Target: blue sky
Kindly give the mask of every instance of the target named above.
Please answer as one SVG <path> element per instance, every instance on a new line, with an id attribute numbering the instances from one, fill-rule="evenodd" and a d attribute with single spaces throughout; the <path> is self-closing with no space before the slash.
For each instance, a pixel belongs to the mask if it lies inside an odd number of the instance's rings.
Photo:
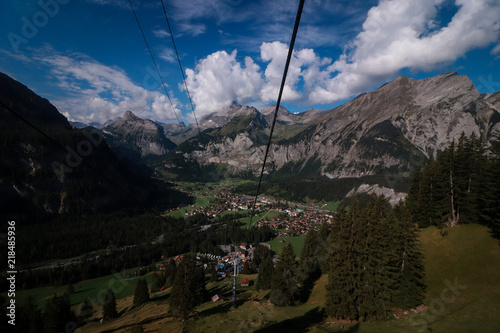
<path id="1" fill-rule="evenodd" d="M 191 122 L 193 117 L 171 41 L 160 0 L 131 0 L 161 72 L 172 102 L 168 101 L 127 0 L 28 0 L 24 1 L 2 1 L 0 8 L 3 23 L 0 27 L 0 71 L 10 75 L 53 103 L 70 120 L 86 122 L 101 122 L 118 117 L 128 109 L 142 117 L 164 122 L 176 122 L 175 111 L 182 121 Z M 482 93 L 500 92 L 500 0 L 410 0 L 350 1 L 306 0 L 282 103 L 292 112 L 301 112 L 313 107 L 325 110 L 336 106 L 363 92 L 371 91 L 400 75 L 420 79 L 451 71 L 468 76 Z M 275 103 L 299 0 L 164 0 L 198 118 L 234 102 L 259 108 Z"/>

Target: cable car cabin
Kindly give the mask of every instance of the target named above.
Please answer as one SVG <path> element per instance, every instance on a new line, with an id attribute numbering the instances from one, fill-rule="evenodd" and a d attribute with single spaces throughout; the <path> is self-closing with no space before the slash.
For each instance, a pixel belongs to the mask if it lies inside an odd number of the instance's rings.
<path id="1" fill-rule="evenodd" d="M 226 269 L 225 265 L 221 263 L 221 264 L 218 265 L 216 271 L 217 269 L 217 275 L 224 278 L 225 276 L 226 278 Z"/>

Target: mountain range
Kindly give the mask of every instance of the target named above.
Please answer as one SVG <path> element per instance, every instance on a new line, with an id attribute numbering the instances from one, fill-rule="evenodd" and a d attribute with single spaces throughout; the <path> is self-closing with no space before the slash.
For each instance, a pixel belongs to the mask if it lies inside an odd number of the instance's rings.
<path id="1" fill-rule="evenodd" d="M 296 179 L 367 179 L 366 184 L 352 191 L 367 191 L 388 194 L 393 197 L 402 197 L 393 191 L 398 182 L 407 182 L 415 168 L 436 155 L 463 134 L 480 136 L 488 147 L 500 134 L 500 93 L 480 94 L 469 78 L 453 73 L 445 73 L 428 79 L 416 80 L 402 76 L 369 93 L 365 93 L 338 107 L 324 111 L 313 109 L 294 114 L 281 105 L 278 111 L 269 158 L 265 171 L 270 177 Z M 206 169 L 220 177 L 256 177 L 260 171 L 274 116 L 275 105 L 261 109 L 232 103 L 218 111 L 203 117 L 195 124 L 161 124 L 135 116 L 131 111 L 126 111 L 123 116 L 101 125 L 88 128 L 101 134 L 104 142 L 94 149 L 100 153 L 88 155 L 89 163 L 100 163 L 93 160 L 102 158 L 111 168 L 131 160 L 145 162 L 159 174 L 168 175 L 172 178 L 197 179 L 199 170 Z M 64 193 L 67 185 L 77 180 L 69 181 L 76 173 L 67 175 L 65 181 L 55 182 L 56 176 L 47 171 L 47 163 L 37 159 L 39 153 L 49 153 L 52 160 L 59 158 L 54 148 L 49 149 L 39 138 L 37 146 L 30 142 L 32 131 L 28 130 L 22 135 L 11 129 L 20 126 L 18 118 L 14 127 L 8 125 L 16 118 L 2 110 L 4 143 L 2 169 L 4 179 L 12 165 L 17 165 L 22 177 L 29 178 L 31 173 L 39 175 L 38 170 L 44 170 L 45 177 L 52 180 L 52 193 Z M 73 128 L 63 116 L 50 103 L 5 75 L 1 75 L 1 100 L 14 108 L 21 110 L 37 125 L 55 133 L 74 145 L 83 139 L 82 129 Z M 39 186 L 21 182 L 11 185 L 2 184 L 3 191 L 17 192 L 21 196 L 37 195 Z M 49 205 L 54 210 L 61 210 L 61 198 L 53 195 Z M 116 177 L 126 178 L 121 171 L 110 171 Z M 385 188 L 376 184 L 374 178 L 383 180 Z M 37 181 L 41 183 L 47 181 L 40 176 Z M 47 206 L 47 199 L 39 200 Z M 7 142 L 16 142 L 14 147 Z M 83 124 L 73 124 L 81 128 Z"/>
<path id="2" fill-rule="evenodd" d="M 327 111 L 309 110 L 300 114 L 293 114 L 280 107 L 266 172 L 285 176 L 342 178 L 361 177 L 385 174 L 390 171 L 393 176 L 408 176 L 414 167 L 435 156 L 462 134 L 481 136 L 487 145 L 498 138 L 500 131 L 500 93 L 486 94 L 479 93 L 469 78 L 452 73 L 445 73 L 432 78 L 417 80 L 405 77 L 400 77 L 382 86 L 373 92 L 362 94 L 345 104 Z M 257 175 L 260 169 L 275 107 L 266 107 L 260 113 L 257 109 L 234 104 L 200 120 L 201 128 L 207 128 L 207 123 L 216 124 L 202 132 L 203 145 L 197 135 L 179 145 L 175 153 L 184 153 L 185 159 L 195 160 L 204 165 L 217 164 L 232 175 L 248 170 Z"/>

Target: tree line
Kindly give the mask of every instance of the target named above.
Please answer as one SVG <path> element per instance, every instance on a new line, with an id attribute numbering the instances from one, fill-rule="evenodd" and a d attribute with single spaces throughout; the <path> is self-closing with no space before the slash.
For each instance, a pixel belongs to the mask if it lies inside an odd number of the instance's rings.
<path id="1" fill-rule="evenodd" d="M 246 228 L 242 228 L 243 224 L 237 220 L 241 217 L 228 215 L 212 220 L 201 214 L 186 218 L 161 217 L 148 215 L 131 216 L 122 212 L 109 215 L 100 215 L 80 217 L 77 223 L 68 224 L 65 218 L 41 225 L 20 228 L 20 244 L 26 244 L 19 248 L 19 256 L 25 264 L 53 258 L 66 258 L 97 250 L 101 250 L 98 254 L 93 253 L 82 256 L 77 264 L 37 270 L 23 270 L 19 272 L 20 288 L 27 289 L 50 285 L 62 285 L 107 275 L 114 271 L 120 271 L 124 268 L 148 267 L 152 260 L 159 260 L 161 256 L 170 257 L 183 253 L 194 252 L 210 253 L 221 256 L 220 244 L 234 244 L 245 242 L 256 244 L 267 241 L 276 235 L 269 226 Z M 7 282 L 3 281 L 0 285 L 6 290 Z M 204 229 L 200 227 L 207 225 L 211 227 Z M 160 235 L 156 242 L 151 242 Z M 50 229 L 43 232 L 44 227 Z M 150 271 L 146 269 L 142 273 Z"/>
<path id="2" fill-rule="evenodd" d="M 332 318 L 353 320 L 386 318 L 393 308 L 409 309 L 422 304 L 425 290 L 422 256 L 418 241 L 418 231 L 410 216 L 405 204 L 392 208 L 384 197 L 372 196 L 366 206 L 362 205 L 360 197 L 353 200 L 348 208 L 340 207 L 331 224 L 325 223 L 317 232 L 313 230 L 307 234 L 306 241 L 299 260 L 296 259 L 291 243 L 287 243 L 278 258 L 277 264 L 273 265 L 269 256 L 260 263 L 257 284 L 257 289 L 270 289 L 270 301 L 277 306 L 289 306 L 305 302 L 309 296 L 315 281 L 323 274 L 328 274 L 326 305 L 327 312 Z"/>
<path id="3" fill-rule="evenodd" d="M 453 142 L 435 159 L 431 158 L 425 165 L 417 170 L 411 183 L 407 199 L 411 215 L 421 228 L 433 225 L 438 227 L 449 226 L 465 223 L 479 223 L 491 227 L 494 236 L 499 237 L 500 233 L 500 176 L 500 142 L 496 142 L 487 150 L 482 139 L 473 134 L 467 138 L 463 133 L 457 142 Z"/>

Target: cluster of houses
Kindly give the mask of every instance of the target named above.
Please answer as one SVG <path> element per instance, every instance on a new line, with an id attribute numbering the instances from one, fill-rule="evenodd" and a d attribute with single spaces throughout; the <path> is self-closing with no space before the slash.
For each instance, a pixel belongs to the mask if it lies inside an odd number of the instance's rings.
<path id="1" fill-rule="evenodd" d="M 269 219 L 262 219 L 258 221 L 258 225 L 262 226 L 266 224 L 277 232 L 278 237 L 284 237 L 295 236 L 307 233 L 310 228 L 318 229 L 323 222 L 331 222 L 332 215 L 313 207 L 309 207 L 304 210 L 297 208 L 293 209 L 282 203 L 260 196 L 255 206 L 257 212 L 269 210 L 274 210 L 283 213 L 276 217 Z M 183 190 L 190 195 L 199 195 L 215 197 L 217 202 L 211 207 L 198 207 L 186 212 L 185 215 L 190 216 L 198 214 L 203 214 L 209 217 L 215 217 L 225 211 L 234 212 L 248 210 L 253 208 L 254 198 L 242 195 L 232 193 L 230 187 L 223 187 L 217 190 L 211 189 L 204 192 L 196 192 L 193 190 Z"/>
<path id="2" fill-rule="evenodd" d="M 191 204 L 192 209 L 185 212 L 185 216 L 193 216 L 198 214 L 202 214 L 207 216 L 213 218 L 225 211 L 235 212 L 240 211 L 248 210 L 253 208 L 254 198 L 233 194 L 229 188 L 223 188 L 216 191 L 200 192 L 196 192 L 192 190 L 187 190 L 177 187 L 176 190 L 183 191 L 187 194 L 193 196 L 197 195 L 215 197 L 216 201 L 215 205 L 208 207 L 196 207 Z M 256 204 L 256 211 L 259 211 L 272 208 L 273 202 L 266 198 L 259 198 Z M 166 213 L 176 210 L 172 209 L 164 212 Z"/>
<path id="3" fill-rule="evenodd" d="M 333 217 L 333 215 L 323 213 L 316 210 L 285 210 L 282 212 L 287 213 L 288 217 L 277 216 L 271 219 L 263 219 L 258 222 L 258 226 L 268 225 L 268 226 L 277 231 L 278 238 L 285 237 L 296 236 L 307 233 L 312 228 L 318 230 L 321 224 L 325 222 L 330 223 Z"/>

